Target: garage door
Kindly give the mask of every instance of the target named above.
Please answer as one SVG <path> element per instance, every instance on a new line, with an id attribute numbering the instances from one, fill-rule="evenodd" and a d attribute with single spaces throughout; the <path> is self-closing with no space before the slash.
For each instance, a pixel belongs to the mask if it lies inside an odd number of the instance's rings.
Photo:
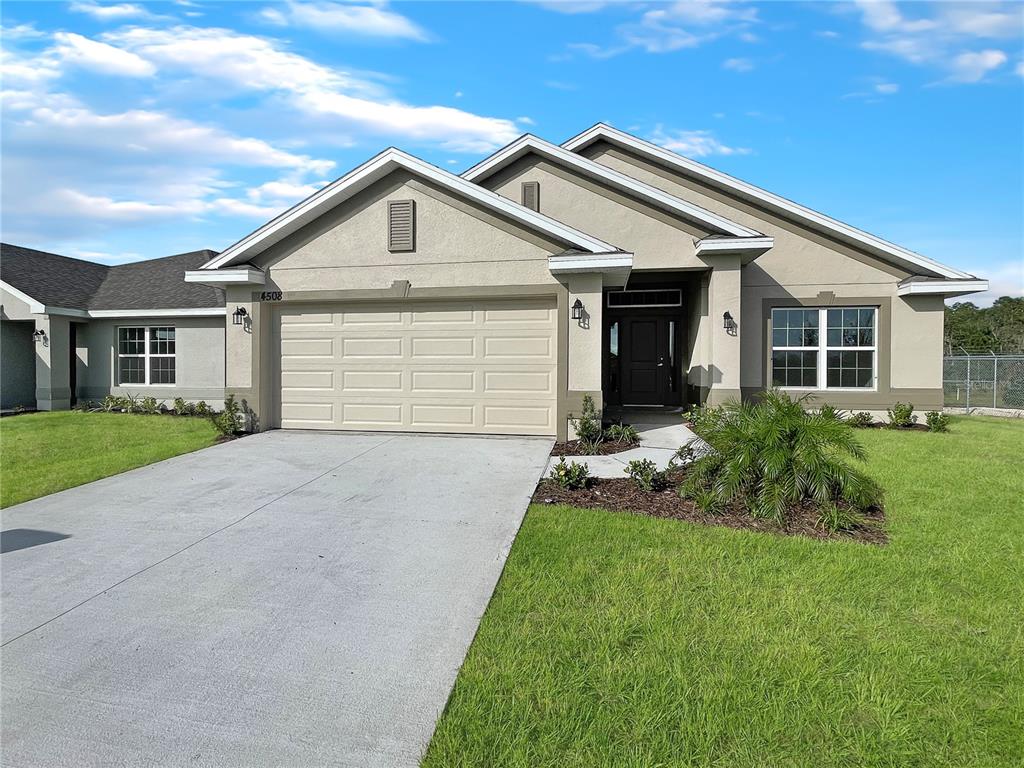
<path id="1" fill-rule="evenodd" d="M 413 431 L 551 435 L 555 433 L 556 395 L 556 313 L 553 299 L 538 299 L 334 305 L 279 305 L 275 312 L 280 351 L 280 425 L 285 428 Z"/>

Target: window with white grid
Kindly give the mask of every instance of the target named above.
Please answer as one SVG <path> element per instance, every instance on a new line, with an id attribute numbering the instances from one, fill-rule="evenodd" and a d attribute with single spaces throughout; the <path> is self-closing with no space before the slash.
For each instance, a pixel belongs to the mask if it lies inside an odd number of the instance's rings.
<path id="1" fill-rule="evenodd" d="M 118 327 L 117 371 L 119 385 L 174 385 L 176 380 L 175 328 L 168 326 Z"/>
<path id="2" fill-rule="evenodd" d="M 783 388 L 810 389 L 875 389 L 877 376 L 877 307 L 832 307 L 828 308 L 772 308 L 772 386 Z"/>

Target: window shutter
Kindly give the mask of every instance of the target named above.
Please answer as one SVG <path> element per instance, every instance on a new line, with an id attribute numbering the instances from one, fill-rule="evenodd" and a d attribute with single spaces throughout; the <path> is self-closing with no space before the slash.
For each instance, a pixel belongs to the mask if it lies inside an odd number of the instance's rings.
<path id="1" fill-rule="evenodd" d="M 522 182 L 521 192 L 522 190 L 522 205 L 525 207 L 535 211 L 539 211 L 539 182 L 533 181 Z"/>
<path id="2" fill-rule="evenodd" d="M 415 250 L 415 205 L 413 200 L 394 200 L 388 202 L 388 249 L 393 252 L 410 251 Z"/>

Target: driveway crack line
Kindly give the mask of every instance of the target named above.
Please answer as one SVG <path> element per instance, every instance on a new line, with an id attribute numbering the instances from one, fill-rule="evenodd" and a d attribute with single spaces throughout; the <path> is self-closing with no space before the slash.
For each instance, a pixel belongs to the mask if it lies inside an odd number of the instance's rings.
<path id="1" fill-rule="evenodd" d="M 2 643 L 0 647 L 5 647 L 63 617 L 84 605 L 138 576 L 162 564 L 210 538 L 242 522 L 258 512 L 319 480 L 327 475 L 364 456 L 374 450 L 395 440 L 397 435 L 374 445 L 333 467 L 264 503 L 233 521 L 207 534 L 153 563 L 142 568 L 30 629 Z"/>

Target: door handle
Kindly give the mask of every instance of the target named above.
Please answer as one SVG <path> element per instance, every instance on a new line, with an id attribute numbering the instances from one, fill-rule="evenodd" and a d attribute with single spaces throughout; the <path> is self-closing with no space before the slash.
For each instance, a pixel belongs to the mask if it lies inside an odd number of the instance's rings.
<path id="1" fill-rule="evenodd" d="M 664 359 L 665 358 L 661 357 L 658 362 L 657 367 L 663 367 L 664 365 Z"/>

